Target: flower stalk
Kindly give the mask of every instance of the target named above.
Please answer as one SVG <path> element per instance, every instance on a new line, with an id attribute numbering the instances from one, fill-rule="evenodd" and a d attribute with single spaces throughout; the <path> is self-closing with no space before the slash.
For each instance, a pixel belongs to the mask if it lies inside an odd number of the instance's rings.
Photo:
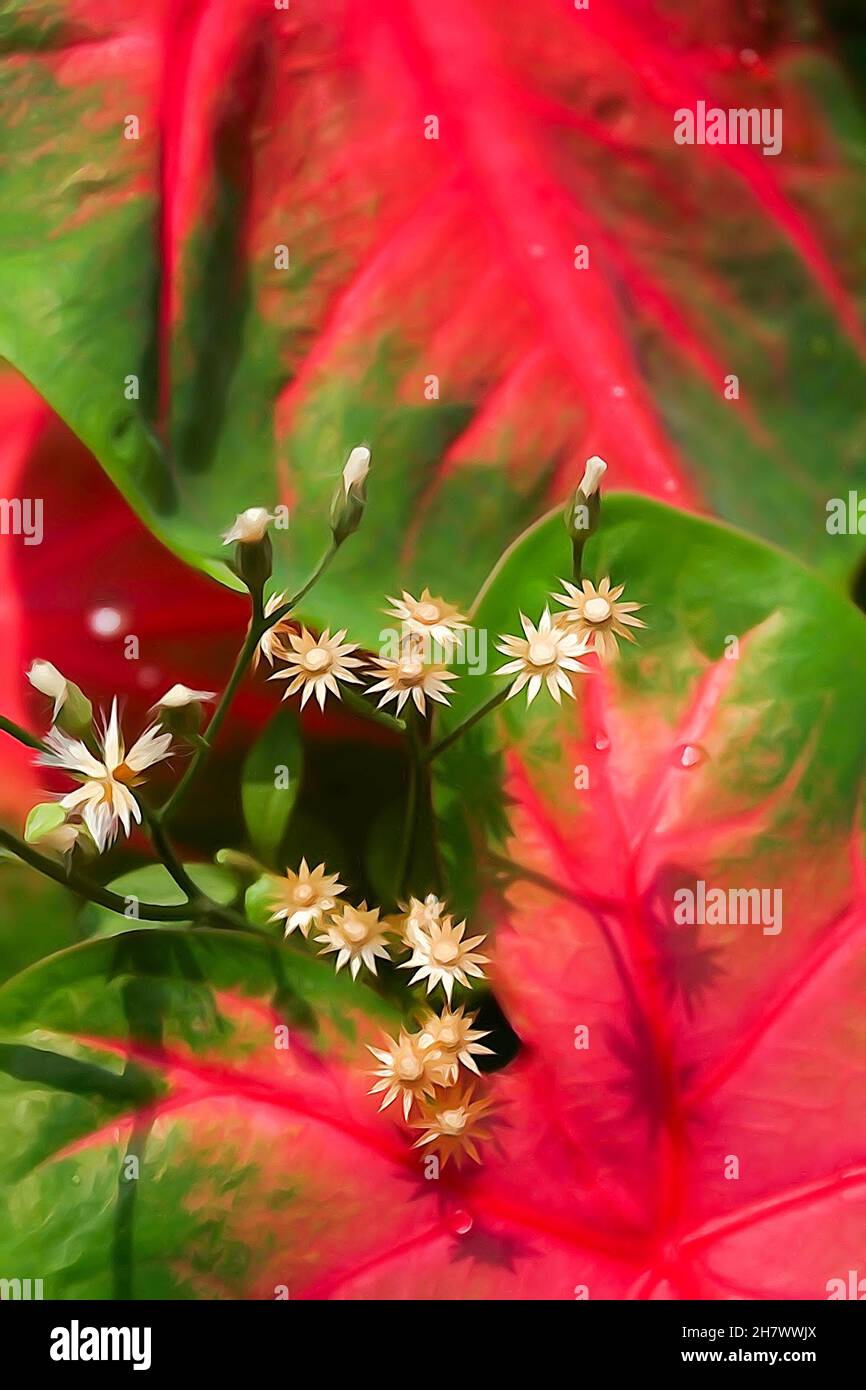
<path id="1" fill-rule="evenodd" d="M 444 737 L 430 746 L 424 754 L 424 760 L 429 763 L 433 761 L 462 737 L 468 730 L 507 700 L 511 692 L 511 687 L 507 685 L 498 691 L 462 721 Z"/>

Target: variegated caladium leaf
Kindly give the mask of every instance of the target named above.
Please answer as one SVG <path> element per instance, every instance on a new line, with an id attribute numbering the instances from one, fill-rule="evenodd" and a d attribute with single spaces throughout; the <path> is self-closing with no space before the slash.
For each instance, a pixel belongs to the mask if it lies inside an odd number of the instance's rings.
<path id="1" fill-rule="evenodd" d="M 30 1098 L 42 1118 L 4 1158 L 10 1217 L 0 1238 L 22 1272 L 46 1277 L 46 1297 L 108 1296 L 116 1286 L 117 1185 L 133 1126 L 149 1125 L 136 1192 L 132 1265 L 120 1268 L 134 1295 L 282 1298 L 820 1298 L 858 1262 L 866 1217 L 863 1036 L 864 915 L 861 804 L 866 738 L 859 715 L 866 672 L 866 625 L 861 614 L 795 561 L 738 533 L 634 496 L 605 498 L 602 527 L 585 551 L 586 576 L 622 583 L 648 625 L 610 666 L 575 677 L 576 701 L 511 700 L 486 732 L 489 749 L 501 744 L 507 772 L 511 870 L 503 894 L 488 875 L 471 923 L 489 934 L 490 984 L 521 1045 L 516 1058 L 484 1079 L 497 1115 L 480 1164 L 429 1172 L 412 1144 L 416 1134 L 369 1095 L 367 1042 L 396 1025 L 393 1006 L 293 946 L 245 940 L 230 932 L 160 929 L 103 938 L 41 962 L 0 988 L 4 1106 Z M 481 593 L 473 618 L 492 635 L 515 630 L 518 609 L 535 618 L 571 559 L 560 517 L 543 520 L 511 550 Z M 163 1034 L 144 1042 L 130 1025 L 130 1002 L 142 988 L 159 989 Z M 465 679 L 457 719 L 495 686 L 493 673 Z M 290 1000 L 295 1002 L 287 1049 L 273 1045 Z"/>
<path id="2" fill-rule="evenodd" d="M 749 25 L 726 4 L 629 3 L 580 10 L 548 0 L 513 18 L 490 0 L 366 4 L 362 15 L 347 1 L 214 0 L 189 6 L 146 0 L 130 9 L 108 0 L 14 0 L 4 10 L 0 86 L 9 150 L 0 186 L 0 353 L 22 371 L 93 452 L 154 531 L 182 556 L 229 580 L 219 536 L 241 507 L 286 502 L 294 514 L 290 545 L 280 548 L 279 583 L 297 585 L 322 553 L 327 506 L 348 448 L 364 440 L 375 453 L 367 521 L 306 604 L 310 618 L 351 625 L 363 642 L 374 642 L 378 597 L 399 582 L 434 584 L 465 604 L 507 541 L 574 482 L 586 454 L 604 453 L 619 483 L 713 511 L 793 549 L 842 579 L 862 552 L 859 534 L 827 535 L 825 503 L 863 480 L 858 414 L 864 383 L 860 239 L 862 111 L 806 7 L 792 3 Z M 784 115 L 780 152 L 767 155 L 762 144 L 677 144 L 675 114 L 700 102 Z"/>

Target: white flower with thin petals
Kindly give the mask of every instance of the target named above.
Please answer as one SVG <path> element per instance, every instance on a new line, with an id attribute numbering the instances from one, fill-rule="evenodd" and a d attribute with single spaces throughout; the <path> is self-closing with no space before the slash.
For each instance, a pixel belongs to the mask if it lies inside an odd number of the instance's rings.
<path id="1" fill-rule="evenodd" d="M 175 683 L 151 708 L 151 713 L 161 708 L 174 709 L 184 708 L 196 702 L 207 702 L 215 699 L 215 692 L 195 690 L 181 683 Z"/>
<path id="2" fill-rule="evenodd" d="M 403 1114 L 407 1121 L 413 1103 L 425 1096 L 432 1096 L 437 1084 L 447 1085 L 453 1068 L 440 1066 L 440 1053 L 430 1042 L 420 1045 L 419 1036 L 410 1034 L 402 1028 L 397 1039 L 387 1038 L 388 1048 L 378 1048 L 368 1044 L 368 1050 L 381 1065 L 372 1073 L 377 1079 L 368 1094 L 385 1093 L 379 1107 L 380 1111 L 386 1109 L 398 1096 L 402 1097 Z"/>
<path id="3" fill-rule="evenodd" d="M 440 596 L 433 596 L 426 586 L 419 599 L 403 589 L 401 599 L 389 596 L 388 601 L 393 607 L 385 611 L 388 615 L 399 619 L 405 632 L 429 639 L 447 650 L 457 639 L 459 633 L 468 628 L 469 623 L 456 607 Z"/>
<path id="4" fill-rule="evenodd" d="M 104 851 L 116 838 L 121 825 L 126 835 L 130 833 L 132 821 L 141 823 L 141 810 L 131 790 L 145 780 L 140 774 L 169 755 L 172 737 L 157 724 L 150 726 L 126 752 L 119 724 L 116 700 L 114 698 L 109 719 L 99 740 L 99 758 L 89 751 L 84 742 L 54 727 L 44 739 L 48 751 L 39 755 L 37 761 L 43 765 L 73 773 L 82 779 L 82 784 L 59 802 L 67 810 L 76 812 L 84 822 L 100 852 Z"/>
<path id="5" fill-rule="evenodd" d="M 427 978 L 427 994 L 441 982 L 450 1006 L 454 982 L 469 988 L 469 976 L 484 979 L 480 965 L 487 963 L 488 958 L 473 949 L 485 940 L 484 934 L 464 940 L 465 921 L 455 926 L 452 917 L 446 916 L 440 921 L 431 923 L 429 932 L 416 934 L 411 960 L 402 964 L 400 968 L 416 970 L 409 981 L 410 985 Z"/>
<path id="6" fill-rule="evenodd" d="M 353 980 L 357 977 L 362 963 L 375 975 L 377 958 L 389 958 L 386 942 L 387 925 L 379 920 L 379 908 L 368 909 L 364 900 L 358 908 L 346 904 L 339 915 L 335 915 L 325 929 L 325 934 L 315 937 L 316 941 L 324 945 L 319 955 L 337 952 L 336 966 L 337 972 L 348 962 Z"/>
<path id="7" fill-rule="evenodd" d="M 537 628 L 524 615 L 520 615 L 525 637 L 503 636 L 497 646 L 497 650 L 512 659 L 497 670 L 496 674 L 515 675 L 508 697 L 512 697 L 527 685 L 527 704 L 531 704 L 544 683 L 555 702 L 561 703 L 561 691 L 572 697 L 574 693 L 568 673 L 588 672 L 590 668 L 578 660 L 589 651 L 588 639 L 553 622 L 549 611 L 546 607 Z"/>
<path id="8" fill-rule="evenodd" d="M 604 474 L 607 470 L 607 463 L 599 456 L 595 455 L 586 460 L 584 475 L 579 485 L 579 489 L 587 499 L 593 495 L 597 490 Z"/>
<path id="9" fill-rule="evenodd" d="M 580 588 L 565 580 L 561 581 L 567 592 L 553 596 L 565 606 L 566 611 L 557 615 L 557 622 L 568 627 L 588 642 L 603 664 L 614 660 L 618 653 L 617 637 L 622 637 L 633 643 L 637 640 L 629 628 L 645 628 L 646 624 L 634 615 L 643 605 L 633 602 L 621 602 L 624 585 L 612 586 L 609 576 L 605 576 L 596 587 L 589 579 L 584 579 Z"/>
<path id="10" fill-rule="evenodd" d="M 478 1014 L 464 1015 L 464 1005 L 455 1011 L 446 1008 L 440 1015 L 430 1012 L 422 1021 L 418 1044 L 421 1051 L 431 1048 L 439 1055 L 437 1062 L 447 1070 L 450 1082 L 456 1082 L 460 1063 L 478 1075 L 478 1068 L 473 1055 L 493 1055 L 492 1050 L 481 1043 L 480 1039 L 489 1035 L 489 1031 L 476 1030 L 472 1027 Z"/>
<path id="11" fill-rule="evenodd" d="M 369 471 L 371 456 L 370 450 L 362 445 L 352 449 L 343 470 L 343 482 L 344 492 L 347 498 L 350 490 L 363 484 Z"/>
<path id="12" fill-rule="evenodd" d="M 286 659 L 286 652 L 284 640 L 295 630 L 296 625 L 292 617 L 285 617 L 266 629 L 259 640 L 254 655 L 253 663 L 256 668 L 263 657 L 270 666 L 274 665 L 275 658 Z M 269 619 L 285 602 L 287 597 L 283 591 L 270 596 L 265 605 L 264 616 Z"/>
<path id="13" fill-rule="evenodd" d="M 270 876 L 270 888 L 269 905 L 273 911 L 269 921 L 283 920 L 285 924 L 285 935 L 289 936 L 298 927 L 306 938 L 312 926 L 321 926 L 326 915 L 336 908 L 345 886 L 338 881 L 338 875 L 326 875 L 324 862 L 311 871 L 303 857 L 297 872 L 287 869 L 284 877 Z"/>
<path id="14" fill-rule="evenodd" d="M 68 682 L 59 670 L 48 660 L 36 659 L 32 663 L 27 675 L 27 679 L 36 690 L 54 701 L 52 719 L 56 718 L 68 695 Z"/>
<path id="15" fill-rule="evenodd" d="M 448 705 L 451 692 L 448 683 L 458 678 L 441 663 L 425 663 L 417 645 L 411 639 L 403 647 L 397 659 L 376 657 L 370 673 L 382 678 L 368 687 L 368 694 L 384 692 L 378 702 L 380 708 L 394 699 L 399 714 L 410 697 L 421 714 L 426 713 L 426 699 Z"/>
<path id="16" fill-rule="evenodd" d="M 408 907 L 404 908 L 404 916 L 399 919 L 399 928 L 404 941 L 409 946 L 414 948 L 418 936 L 428 935 L 433 924 L 442 920 L 446 904 L 431 892 L 423 901 L 411 896 Z"/>
<path id="17" fill-rule="evenodd" d="M 314 694 L 321 710 L 329 692 L 340 700 L 341 694 L 338 681 L 360 684 L 359 678 L 353 674 L 352 668 L 359 667 L 363 662 L 349 654 L 357 650 L 357 644 L 342 643 L 347 630 L 340 630 L 332 636 L 327 628 L 319 637 L 315 637 L 303 626 L 300 633 L 292 632 L 289 637 L 289 646 L 282 648 L 278 655 L 288 663 L 287 669 L 276 672 L 270 679 L 275 680 L 284 679 L 290 682 L 283 695 L 285 699 L 302 689 L 301 708 L 305 706 L 310 696 Z"/>
<path id="18" fill-rule="evenodd" d="M 478 1164 L 482 1161 L 476 1144 L 490 1138 L 490 1110 L 494 1101 L 488 1096 L 474 1100 L 474 1082 L 466 1086 L 457 1083 L 445 1092 L 437 1092 L 431 1101 L 423 1097 L 418 1102 L 422 1117 L 412 1123 L 412 1127 L 425 1131 L 413 1146 L 417 1148 L 429 1146 L 429 1152 L 437 1154 L 443 1169 L 452 1157 L 459 1168 L 465 1155 Z"/>
<path id="19" fill-rule="evenodd" d="M 252 507 L 238 514 L 233 524 L 223 535 L 223 543 L 227 545 L 236 542 L 248 544 L 261 542 L 266 535 L 270 522 L 274 520 L 275 516 L 262 507 Z"/>

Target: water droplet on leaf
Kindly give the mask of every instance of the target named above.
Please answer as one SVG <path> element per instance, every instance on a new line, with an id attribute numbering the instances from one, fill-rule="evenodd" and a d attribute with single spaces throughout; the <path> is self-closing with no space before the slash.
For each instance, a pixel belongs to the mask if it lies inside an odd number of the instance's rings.
<path id="1" fill-rule="evenodd" d="M 455 1209 L 449 1213 L 447 1220 L 448 1227 L 453 1234 L 458 1235 L 463 1235 L 467 1234 L 471 1231 L 473 1224 L 473 1218 L 470 1212 L 463 1208 Z"/>
<path id="2" fill-rule="evenodd" d="M 685 769 L 690 769 L 700 765 L 707 760 L 708 755 L 704 749 L 698 745 L 686 744 L 679 749 L 677 755 L 677 761 L 680 766 Z"/>

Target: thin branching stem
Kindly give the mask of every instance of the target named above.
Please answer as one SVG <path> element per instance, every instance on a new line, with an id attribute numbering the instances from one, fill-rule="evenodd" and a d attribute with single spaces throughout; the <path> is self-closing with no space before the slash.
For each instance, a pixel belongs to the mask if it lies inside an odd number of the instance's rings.
<path id="1" fill-rule="evenodd" d="M 508 698 L 511 687 L 510 683 L 497 692 L 486 702 L 459 724 L 448 734 L 430 747 L 425 754 L 426 761 L 431 762 L 457 741 L 472 727 L 489 713 L 502 704 Z"/>
<path id="2" fill-rule="evenodd" d="M 81 896 L 120 915 L 128 916 L 128 899 L 98 884 L 79 872 L 41 854 L 31 846 L 4 829 L 0 827 L 0 846 L 45 876 L 77 893 Z M 192 903 L 171 906 L 138 902 L 137 907 L 137 916 L 144 920 L 159 921 L 188 921 L 194 914 L 193 909 L 196 905 Z"/>
<path id="3" fill-rule="evenodd" d="M 244 642 L 238 654 L 228 681 L 218 704 L 207 726 L 197 742 L 196 750 L 182 778 L 156 815 L 158 820 L 164 822 L 174 814 L 210 753 L 240 685 L 249 667 L 260 639 L 266 632 L 289 614 L 310 590 L 327 568 L 339 548 L 333 542 L 313 573 L 301 588 L 284 604 L 268 616 L 260 612 L 261 601 L 254 599 L 254 610 Z"/>
<path id="4" fill-rule="evenodd" d="M 0 729 L 24 745 L 40 752 L 44 749 L 44 745 L 39 738 L 31 734 L 13 721 L 4 716 L 0 715 Z"/>

